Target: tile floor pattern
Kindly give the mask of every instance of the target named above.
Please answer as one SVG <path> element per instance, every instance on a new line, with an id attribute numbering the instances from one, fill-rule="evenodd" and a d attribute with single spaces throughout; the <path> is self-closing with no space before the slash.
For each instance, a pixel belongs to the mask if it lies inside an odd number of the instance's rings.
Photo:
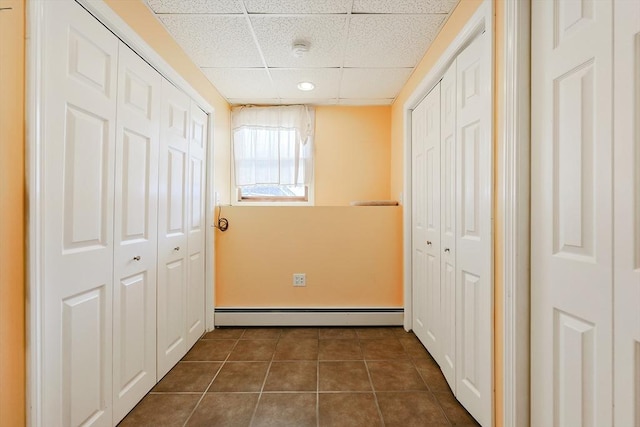
<path id="1" fill-rule="evenodd" d="M 453 396 L 438 366 L 414 335 L 398 327 L 371 328 L 221 328 L 205 334 L 186 355 L 121 422 L 119 426 L 204 426 L 208 427 L 273 426 L 281 427 L 330 426 L 361 427 L 382 426 L 474 426 L 478 425 Z"/>

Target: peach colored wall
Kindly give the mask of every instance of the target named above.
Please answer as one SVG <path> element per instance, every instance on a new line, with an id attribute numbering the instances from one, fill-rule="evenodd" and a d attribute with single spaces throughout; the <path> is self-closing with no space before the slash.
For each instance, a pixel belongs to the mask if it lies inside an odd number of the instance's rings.
<path id="1" fill-rule="evenodd" d="M 0 427 L 14 427 L 25 425 L 25 245 L 24 224 L 25 220 L 24 197 L 25 192 L 24 177 L 24 106 L 25 0 L 0 0 L 0 7 L 9 9 L 0 11 Z"/>
<path id="2" fill-rule="evenodd" d="M 316 107 L 315 162 L 315 206 L 347 205 L 354 200 L 388 199 L 390 180 L 390 152 L 391 106 L 357 107 L 332 107 Z"/>
<path id="3" fill-rule="evenodd" d="M 449 45 L 483 2 L 483 0 L 461 0 L 456 8 L 434 41 L 394 103 L 392 107 L 391 175 L 391 196 L 398 199 L 402 193 L 404 172 L 403 164 L 404 154 L 403 144 L 404 130 L 403 106 L 406 101 L 444 52 Z M 501 272 L 502 264 L 502 247 L 497 243 L 494 248 L 495 253 L 494 266 L 495 275 L 494 292 L 494 374 L 495 396 L 495 426 L 499 427 L 503 425 L 502 415 L 504 398 L 503 393 L 503 341 L 502 320 L 503 288 Z M 502 64 L 503 28 L 503 0 L 494 0 L 494 69 L 496 70 L 494 100 L 494 125 L 497 130 L 500 101 L 502 95 L 500 82 L 503 77 L 500 72 Z M 500 230 L 502 218 L 502 213 L 495 210 L 494 229 Z M 494 136 L 495 156 L 496 163 L 500 155 L 497 148 L 500 135 L 496 132 Z M 501 237 L 498 231 L 493 239 L 498 242 Z M 497 177 L 493 178 L 497 183 Z"/>
<path id="4" fill-rule="evenodd" d="M 401 258 L 401 207 L 243 207 L 225 207 L 222 212 L 231 224 L 227 232 L 216 232 L 216 307 L 402 307 Z M 307 286 L 298 288 L 292 286 L 292 273 L 306 273 Z"/>
<path id="5" fill-rule="evenodd" d="M 215 109 L 215 124 L 213 132 L 214 144 L 214 169 L 215 189 L 220 195 L 221 203 L 229 203 L 230 175 L 230 106 L 194 63 L 190 59 L 169 34 L 142 0 L 103 0 L 128 24 L 157 52 L 201 94 Z"/>

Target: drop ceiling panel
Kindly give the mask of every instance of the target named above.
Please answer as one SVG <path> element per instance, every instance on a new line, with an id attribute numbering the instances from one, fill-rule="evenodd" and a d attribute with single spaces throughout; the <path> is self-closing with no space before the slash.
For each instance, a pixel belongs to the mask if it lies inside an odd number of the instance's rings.
<path id="1" fill-rule="evenodd" d="M 220 14 L 229 13 L 243 13 L 243 9 L 241 0 L 147 0 L 149 7 L 156 13 L 162 14 L 171 13 L 185 13 L 189 14 L 204 13 Z"/>
<path id="2" fill-rule="evenodd" d="M 371 69 L 349 68 L 343 70 L 340 94 L 340 98 L 395 98 L 412 72 L 412 68 L 401 68 L 383 69 L 375 68 Z"/>
<path id="3" fill-rule="evenodd" d="M 319 16 L 311 15 L 291 17 L 276 17 L 261 15 L 263 16 L 251 16 L 251 21 L 260 47 L 264 55 L 268 67 L 292 68 L 315 67 L 340 67 L 343 59 L 343 42 L 346 31 L 346 15 L 323 15 Z M 293 42 L 300 39 L 310 43 L 308 52 L 300 58 L 296 58 L 292 52 Z"/>
<path id="4" fill-rule="evenodd" d="M 311 99 L 334 98 L 338 98 L 341 69 L 336 68 L 325 68 L 321 69 L 271 69 L 271 75 L 279 97 L 284 98 L 297 99 L 304 98 Z M 297 88 L 297 82 L 310 81 L 315 84 L 315 89 L 309 92 L 301 91 Z"/>
<path id="5" fill-rule="evenodd" d="M 248 98 L 228 98 L 227 101 L 231 104 L 235 106 L 240 105 L 279 105 L 281 104 L 280 100 L 276 98 L 272 99 L 257 99 L 253 97 Z"/>
<path id="6" fill-rule="evenodd" d="M 247 19 L 243 16 L 189 15 L 159 15 L 159 18 L 174 38 L 182 47 L 196 64 L 201 67 L 248 67 L 253 68 L 263 66 L 259 52 L 251 34 Z"/>
<path id="7" fill-rule="evenodd" d="M 333 98 L 322 99 L 306 98 L 296 98 L 286 99 L 281 99 L 281 104 L 284 105 L 312 104 L 315 105 L 336 105 L 338 102 L 338 100 Z"/>
<path id="8" fill-rule="evenodd" d="M 348 12 L 351 6 L 351 0 L 271 0 L 267 1 L 263 0 L 244 0 L 244 3 L 249 13 L 278 14 L 308 14 L 327 13 L 344 14 Z"/>
<path id="9" fill-rule="evenodd" d="M 453 9 L 458 0 L 354 0 L 352 13 L 372 13 L 379 14 L 383 13 L 394 14 L 413 14 L 442 13 L 447 14 Z"/>
<path id="10" fill-rule="evenodd" d="M 203 68 L 202 70 L 207 77 L 224 97 L 229 98 L 277 98 L 277 93 L 266 70 L 262 68 L 251 69 L 243 68 L 238 69 L 234 68 Z"/>
<path id="11" fill-rule="evenodd" d="M 399 67 L 414 67 L 421 58 L 437 33 L 445 18 L 445 15 L 352 15 L 350 24 L 345 61 L 345 67 L 378 67 L 382 68 Z"/>

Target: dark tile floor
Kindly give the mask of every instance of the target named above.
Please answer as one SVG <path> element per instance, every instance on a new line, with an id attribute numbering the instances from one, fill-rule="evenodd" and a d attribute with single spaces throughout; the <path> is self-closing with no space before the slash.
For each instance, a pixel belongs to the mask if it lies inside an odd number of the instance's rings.
<path id="1" fill-rule="evenodd" d="M 399 328 L 220 328 L 204 335 L 187 354 L 122 421 L 120 426 L 204 426 L 208 427 L 263 426 L 291 427 L 318 426 L 474 426 L 478 425 L 453 396 L 438 366 L 414 335 Z"/>

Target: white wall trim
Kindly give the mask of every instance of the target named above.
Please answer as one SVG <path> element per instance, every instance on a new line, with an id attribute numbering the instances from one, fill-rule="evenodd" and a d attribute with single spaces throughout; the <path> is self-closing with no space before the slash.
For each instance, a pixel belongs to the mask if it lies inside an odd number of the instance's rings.
<path id="1" fill-rule="evenodd" d="M 28 202 L 28 223 L 26 231 L 27 246 L 26 287 L 26 370 L 27 426 L 42 426 L 42 366 L 43 362 L 42 341 L 42 305 L 40 287 L 42 280 L 43 245 L 42 244 L 43 229 L 42 157 L 43 126 L 42 122 L 44 99 L 42 68 L 44 36 L 44 0 L 27 1 L 26 74 L 26 142 L 25 146 L 26 156 L 26 171 Z"/>
<path id="2" fill-rule="evenodd" d="M 32 0 L 27 3 L 27 28 L 26 51 L 27 68 L 26 95 L 26 172 L 28 199 L 26 311 L 27 333 L 27 426 L 44 426 L 42 418 L 42 398 L 43 394 L 42 373 L 42 303 L 42 252 L 43 196 L 42 192 L 43 118 L 44 94 L 42 70 L 45 19 L 44 14 L 44 5 L 47 0 Z M 211 104 L 203 97 L 102 0 L 75 0 L 168 80 L 192 98 L 209 116 L 208 158 L 207 185 L 207 222 L 212 225 L 214 211 L 213 134 L 215 110 Z M 206 330 L 214 328 L 214 229 L 207 226 L 205 255 L 206 301 Z"/>
<path id="3" fill-rule="evenodd" d="M 530 286 L 529 282 L 530 270 L 530 227 L 529 223 L 530 211 L 530 13 L 531 0 L 505 1 L 504 18 L 504 80 L 502 84 L 503 96 L 498 125 L 502 135 L 499 149 L 500 155 L 497 165 L 501 179 L 498 183 L 498 209 L 503 213 L 502 236 L 503 257 L 504 319 L 503 327 L 504 333 L 503 359 L 504 363 L 504 427 L 527 427 L 530 422 L 529 381 L 530 363 L 530 324 L 529 315 Z"/>
<path id="4" fill-rule="evenodd" d="M 412 208 L 411 167 L 412 163 L 411 140 L 412 129 L 411 112 L 440 80 L 457 55 L 479 34 L 488 28 L 492 31 L 491 25 L 493 14 L 492 0 L 484 0 L 480 6 L 440 57 L 432 68 L 419 84 L 403 105 L 404 134 L 403 141 L 404 158 L 403 163 L 404 172 L 403 183 L 403 243 L 404 259 L 403 268 L 404 308 L 404 328 L 408 330 L 412 329 L 412 232 L 411 228 L 412 222 Z M 491 47 L 487 50 L 493 59 L 493 37 L 491 37 Z"/>
<path id="5" fill-rule="evenodd" d="M 215 313 L 216 321 L 216 326 L 348 326 L 401 326 L 403 322 L 403 314 L 402 309 L 384 309 L 376 308 L 366 309 L 362 308 L 352 309 L 338 309 L 288 308 L 235 308 L 226 310 L 218 308 Z"/>

